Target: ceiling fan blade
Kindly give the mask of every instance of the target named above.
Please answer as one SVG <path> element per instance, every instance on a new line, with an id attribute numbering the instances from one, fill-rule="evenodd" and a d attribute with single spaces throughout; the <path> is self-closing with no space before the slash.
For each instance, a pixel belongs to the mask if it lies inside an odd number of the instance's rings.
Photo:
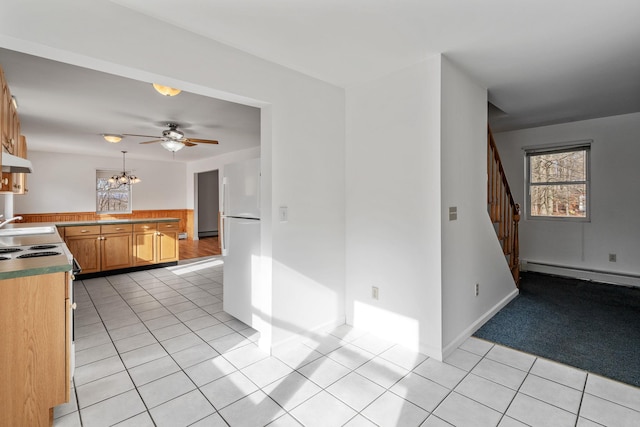
<path id="1" fill-rule="evenodd" d="M 220 143 L 216 140 L 201 139 L 195 138 L 186 138 L 182 141 L 185 142 L 199 143 L 212 144 L 217 144 Z"/>
<path id="2" fill-rule="evenodd" d="M 140 142 L 140 144 L 148 144 L 158 142 L 164 141 L 161 139 L 157 139 L 155 140 Z"/>
<path id="3" fill-rule="evenodd" d="M 160 137 L 153 135 L 155 136 L 148 135 L 130 134 L 125 134 L 127 133 L 121 135 L 126 136 L 142 137 L 151 138 L 158 138 Z"/>
<path id="4" fill-rule="evenodd" d="M 198 144 L 191 142 L 190 142 L 187 140 L 181 142 L 183 143 L 183 144 L 188 147 L 195 146 Z"/>

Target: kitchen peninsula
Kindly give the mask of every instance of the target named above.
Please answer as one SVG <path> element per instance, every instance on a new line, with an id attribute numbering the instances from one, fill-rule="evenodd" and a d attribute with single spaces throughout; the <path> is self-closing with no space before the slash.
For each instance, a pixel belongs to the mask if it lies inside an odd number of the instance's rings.
<path id="1" fill-rule="evenodd" d="M 82 274 L 80 278 L 144 269 L 175 265 L 179 259 L 179 218 L 153 218 L 151 219 L 115 219 L 91 221 L 61 222 L 55 224 L 70 251 L 82 268 Z"/>

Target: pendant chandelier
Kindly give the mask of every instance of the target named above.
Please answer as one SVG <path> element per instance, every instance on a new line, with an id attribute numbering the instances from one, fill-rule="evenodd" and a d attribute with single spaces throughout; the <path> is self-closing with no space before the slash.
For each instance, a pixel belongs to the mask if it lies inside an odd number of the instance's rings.
<path id="1" fill-rule="evenodd" d="M 123 171 L 119 174 L 114 175 L 110 178 L 108 180 L 112 187 L 118 187 L 124 185 L 130 185 L 135 184 L 141 182 L 141 179 L 133 175 L 131 175 L 126 172 L 125 161 L 125 155 L 128 151 L 122 151 L 123 155 Z"/>

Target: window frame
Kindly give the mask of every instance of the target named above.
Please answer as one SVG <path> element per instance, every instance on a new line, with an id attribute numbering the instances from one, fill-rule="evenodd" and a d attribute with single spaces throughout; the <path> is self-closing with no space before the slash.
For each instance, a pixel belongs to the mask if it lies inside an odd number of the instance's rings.
<path id="1" fill-rule="evenodd" d="M 125 186 L 125 191 L 120 190 L 119 193 L 126 193 L 128 198 L 127 206 L 127 210 L 99 210 L 100 191 L 99 182 L 100 179 L 107 179 L 114 175 L 121 174 L 123 171 L 104 169 L 96 169 L 95 190 L 95 202 L 96 214 L 100 215 L 119 214 L 132 214 L 133 208 L 132 210 L 133 196 L 132 185 L 128 184 L 123 184 L 113 190 L 118 190 Z M 127 175 L 132 172 L 127 171 Z"/>
<path id="2" fill-rule="evenodd" d="M 525 193 L 526 197 L 525 204 L 525 216 L 526 220 L 543 221 L 591 222 L 591 200 L 592 196 L 591 187 L 591 148 L 592 140 L 584 140 L 565 143 L 546 145 L 527 147 L 523 148 L 525 154 L 524 158 L 525 166 Z M 565 185 L 575 185 L 580 184 L 585 185 L 586 200 L 584 217 L 558 216 L 553 216 L 531 215 L 531 203 L 532 187 L 539 187 Z M 549 183 L 531 183 L 531 158 L 540 155 L 574 152 L 575 151 L 584 151 L 585 155 L 585 179 L 573 181 L 560 181 Z"/>

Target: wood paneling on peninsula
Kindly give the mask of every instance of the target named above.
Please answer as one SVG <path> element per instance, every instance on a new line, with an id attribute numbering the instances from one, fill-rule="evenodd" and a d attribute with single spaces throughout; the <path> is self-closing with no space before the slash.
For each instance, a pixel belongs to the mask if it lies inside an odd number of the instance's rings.
<path id="1" fill-rule="evenodd" d="M 193 209 L 171 209 L 169 210 L 135 210 L 130 214 L 103 214 L 99 215 L 94 212 L 72 212 L 58 213 L 18 214 L 24 218 L 21 222 L 48 222 L 52 223 L 85 221 L 88 222 L 115 219 L 126 219 L 131 220 L 142 219 L 165 218 L 179 218 L 179 231 L 188 233 L 188 239 L 193 239 L 194 215 Z"/>

